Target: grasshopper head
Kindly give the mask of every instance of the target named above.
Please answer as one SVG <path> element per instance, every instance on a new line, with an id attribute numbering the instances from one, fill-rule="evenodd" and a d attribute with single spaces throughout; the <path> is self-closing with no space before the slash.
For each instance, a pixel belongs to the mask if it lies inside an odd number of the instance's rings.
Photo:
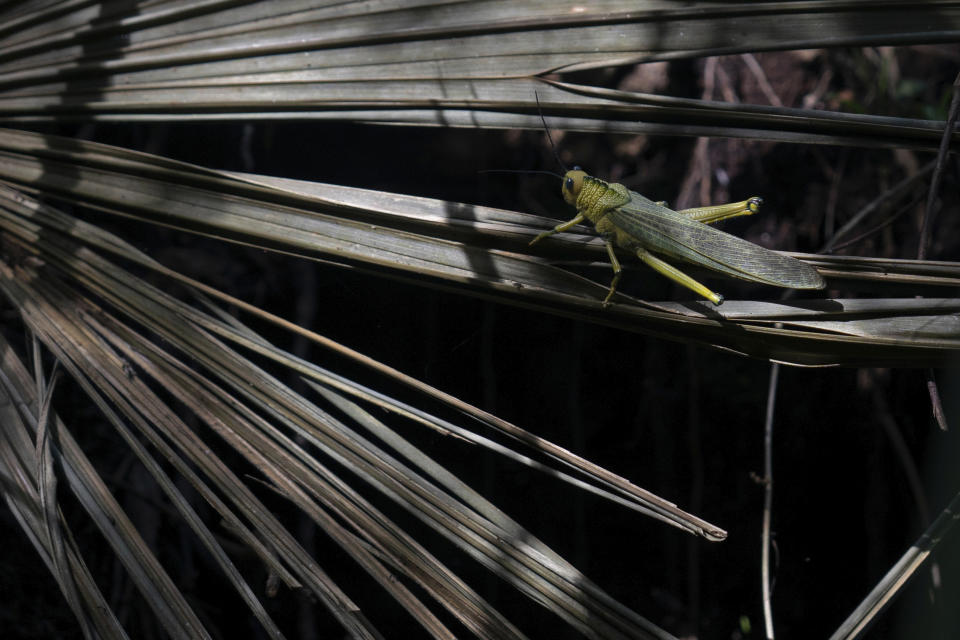
<path id="1" fill-rule="evenodd" d="M 572 170 L 567 171 L 563 178 L 562 190 L 562 194 L 566 202 L 572 206 L 576 206 L 578 196 L 581 190 L 584 178 L 588 175 L 579 166 L 575 166 Z"/>

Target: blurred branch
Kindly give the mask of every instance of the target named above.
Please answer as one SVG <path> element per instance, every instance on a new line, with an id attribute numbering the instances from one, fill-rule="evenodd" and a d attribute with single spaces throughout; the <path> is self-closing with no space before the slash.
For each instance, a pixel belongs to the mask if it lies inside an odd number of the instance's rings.
<path id="1" fill-rule="evenodd" d="M 957 118 L 960 111 L 960 75 L 959 73 L 952 86 L 953 90 L 948 116 L 941 139 L 936 160 L 936 164 L 931 181 L 925 210 L 921 223 L 921 232 L 918 250 L 918 259 L 922 260 L 926 258 L 929 247 L 931 228 L 934 215 L 934 206 L 939 194 L 940 183 L 946 163 L 956 125 Z"/>
<path id="2" fill-rule="evenodd" d="M 764 452 L 764 471 L 761 484 L 763 488 L 763 500 L 761 548 L 761 589 L 765 632 L 767 640 L 774 640 L 774 627 L 771 603 L 772 579 L 770 572 L 770 553 L 772 544 L 771 531 L 773 488 L 773 434 L 776 396 L 780 367 L 779 363 L 771 363 L 764 428 L 763 448 Z"/>
<path id="3" fill-rule="evenodd" d="M 901 557 L 864 599 L 861 603 L 831 636 L 829 640 L 853 640 L 862 636 L 869 626 L 906 584 L 954 525 L 960 517 L 960 494 L 958 492 L 937 518 Z"/>
<path id="4" fill-rule="evenodd" d="M 925 259 L 929 248 L 932 223 L 935 213 L 934 206 L 939 194 L 940 183 L 947 161 L 951 138 L 955 130 L 957 118 L 960 111 L 960 73 L 953 82 L 953 91 L 948 115 L 936 161 L 936 166 L 931 181 L 925 210 L 921 223 L 921 230 L 918 251 L 918 259 Z M 926 384 L 930 398 L 933 416 L 941 430 L 947 430 L 947 423 L 933 369 L 929 368 L 926 373 Z"/>

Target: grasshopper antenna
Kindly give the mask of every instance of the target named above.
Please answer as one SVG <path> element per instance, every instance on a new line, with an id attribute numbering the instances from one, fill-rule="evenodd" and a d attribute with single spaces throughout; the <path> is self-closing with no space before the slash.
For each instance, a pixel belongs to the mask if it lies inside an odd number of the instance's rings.
<path id="1" fill-rule="evenodd" d="M 514 169 L 486 169 L 484 170 L 479 170 L 478 173 L 505 173 L 528 174 L 541 174 L 550 175 L 561 179 L 564 177 L 556 172 L 545 170 L 536 170 Z"/>
<path id="2" fill-rule="evenodd" d="M 544 117 L 540 103 L 538 94 L 535 90 L 535 97 L 539 115 L 542 122 L 554 156 L 565 174 L 568 170 L 560 158 Z M 541 174 L 554 176 L 562 180 L 564 176 L 555 172 L 546 170 L 499 169 L 487 169 L 478 171 L 478 173 L 510 173 L 533 174 Z"/>
<path id="3" fill-rule="evenodd" d="M 546 122 L 542 110 L 537 91 L 535 91 L 535 99 L 537 104 L 539 116 L 540 116 L 545 132 L 556 160 L 565 173 L 568 171 L 566 167 L 560 158 Z"/>

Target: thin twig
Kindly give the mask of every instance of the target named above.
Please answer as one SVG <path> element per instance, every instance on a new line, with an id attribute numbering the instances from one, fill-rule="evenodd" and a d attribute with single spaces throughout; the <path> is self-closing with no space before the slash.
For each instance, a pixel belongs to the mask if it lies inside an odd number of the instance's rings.
<path id="1" fill-rule="evenodd" d="M 877 584 L 874 588 L 831 637 L 831 640 L 852 640 L 860 636 L 877 616 L 903 587 L 929 555 L 940 539 L 957 522 L 960 503 L 959 492 L 937 519 Z M 918 249 L 918 260 L 926 259 L 930 238 L 930 230 L 934 207 L 960 105 L 960 73 L 953 83 L 953 94 L 946 124 L 934 168 L 925 209 L 922 215 L 920 239 Z M 927 369 L 927 385 L 934 414 L 942 430 L 946 428 L 946 421 L 943 415 L 939 394 L 932 369 Z"/>
<path id="2" fill-rule="evenodd" d="M 909 176 L 881 194 L 850 218 L 820 249 L 819 253 L 831 253 L 834 249 L 838 239 L 842 237 L 861 222 L 865 218 L 880 208 L 890 200 L 897 199 L 915 184 L 920 179 L 935 169 L 935 160 L 921 167 L 915 174 Z"/>
<path id="3" fill-rule="evenodd" d="M 953 83 L 953 94 L 944 131 L 938 152 L 935 169 L 932 177 L 925 210 L 921 222 L 921 231 L 918 252 L 918 259 L 922 260 L 926 259 L 929 247 L 934 204 L 938 195 L 943 172 L 960 108 L 960 73 Z"/>
<path id="4" fill-rule="evenodd" d="M 691 164 L 681 186 L 680 192 L 675 203 L 677 209 L 684 209 L 694 205 L 692 194 L 696 185 L 700 183 L 700 200 L 696 205 L 704 205 L 710 200 L 711 180 L 711 174 L 709 166 L 708 137 L 699 137 L 696 143 Z M 700 99 L 712 101 L 715 88 L 717 71 L 718 66 L 716 57 L 707 58 L 703 73 L 703 91 Z"/>
<path id="5" fill-rule="evenodd" d="M 853 640 L 861 635 L 873 620 L 902 588 L 927 558 L 944 536 L 960 518 L 960 493 L 957 493 L 946 508 L 880 581 L 854 611 L 831 636 L 830 640 Z"/>
<path id="6" fill-rule="evenodd" d="M 774 640 L 774 635 L 771 600 L 770 559 L 771 537 L 771 524 L 773 489 L 773 471 L 772 456 L 773 422 L 777 386 L 780 367 L 779 363 L 773 363 L 771 367 L 766 411 L 764 435 L 764 471 L 763 480 L 764 494 L 762 528 L 762 540 L 761 569 L 763 610 L 766 636 L 767 640 Z"/>
<path id="7" fill-rule="evenodd" d="M 689 508 L 693 513 L 703 507 L 704 482 L 705 474 L 703 449 L 701 437 L 700 410 L 701 396 L 701 368 L 697 360 L 698 350 L 692 345 L 687 345 L 688 379 L 687 446 L 688 444 L 690 480 Z M 687 564 L 688 570 L 687 609 L 691 626 L 690 631 L 693 637 L 700 637 L 701 607 L 701 581 L 702 577 L 700 555 L 701 545 L 699 540 L 691 536 L 687 540 Z"/>
<path id="8" fill-rule="evenodd" d="M 716 71 L 717 79 L 721 94 L 726 102 L 733 104 L 739 104 L 740 102 L 739 98 L 734 90 L 730 77 L 724 69 L 722 65 L 718 64 L 716 67 Z"/>
<path id="9" fill-rule="evenodd" d="M 905 214 L 918 204 L 923 197 L 921 193 L 906 204 L 889 217 L 872 228 L 844 242 L 833 245 L 832 250 L 837 251 L 853 245 L 883 230 Z"/>
<path id="10" fill-rule="evenodd" d="M 880 381 L 872 371 L 866 373 L 871 377 L 870 381 L 872 401 L 875 408 L 877 419 L 887 436 L 894 455 L 899 461 L 905 477 L 906 483 L 917 509 L 917 514 L 921 526 L 925 527 L 929 525 L 931 518 L 926 498 L 924 494 L 923 485 L 917 465 L 897 424 L 894 419 L 884 391 L 880 387 Z"/>
<path id="11" fill-rule="evenodd" d="M 827 69 L 820 77 L 814 89 L 803 98 L 802 105 L 804 109 L 814 109 L 823 97 L 829 87 L 833 77 L 833 73 L 831 69 Z"/>
<path id="12" fill-rule="evenodd" d="M 784 106 L 771 85 L 766 75 L 758 61 L 752 53 L 740 54 L 747 67 L 756 79 L 761 90 L 767 98 L 771 105 L 778 107 Z"/>
<path id="13" fill-rule="evenodd" d="M 936 421 L 941 430 L 947 431 L 947 420 L 943 408 L 935 377 L 934 370 L 931 368 L 927 370 L 927 381 L 928 391 L 930 396 L 933 414 Z"/>
<path id="14" fill-rule="evenodd" d="M 824 224 L 825 236 L 829 236 L 833 235 L 835 227 L 836 211 L 840 188 L 844 178 L 846 165 L 849 157 L 848 149 L 841 152 L 837 168 L 833 172 L 824 215 Z"/>
<path id="15" fill-rule="evenodd" d="M 958 115 L 960 111 L 960 74 L 958 74 L 953 84 L 953 92 L 947 120 L 942 137 L 931 182 L 926 205 L 921 222 L 921 230 L 918 251 L 918 259 L 922 260 L 926 259 L 929 248 L 934 205 L 938 195 L 943 172 L 946 166 L 946 162 Z M 941 430 L 947 430 L 947 424 L 933 370 L 929 368 L 926 373 L 926 381 L 933 414 Z"/>

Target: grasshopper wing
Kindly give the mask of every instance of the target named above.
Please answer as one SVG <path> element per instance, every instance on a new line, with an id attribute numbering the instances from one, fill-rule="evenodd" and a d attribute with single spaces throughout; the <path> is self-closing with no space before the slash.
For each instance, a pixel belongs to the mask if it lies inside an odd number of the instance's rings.
<path id="1" fill-rule="evenodd" d="M 630 202 L 606 213 L 613 223 L 636 240 L 636 244 L 654 252 L 709 268 L 733 277 L 782 287 L 800 289 L 820 289 L 825 287 L 825 281 L 814 268 L 794 258 L 777 253 L 697 221 L 656 203 L 631 190 Z"/>

